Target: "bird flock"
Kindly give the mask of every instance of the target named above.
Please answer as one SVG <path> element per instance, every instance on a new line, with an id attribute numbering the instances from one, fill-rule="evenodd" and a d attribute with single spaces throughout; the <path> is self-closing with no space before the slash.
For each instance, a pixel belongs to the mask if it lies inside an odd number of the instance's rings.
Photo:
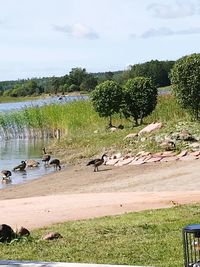
<path id="1" fill-rule="evenodd" d="M 45 163 L 43 164 L 46 166 L 52 166 L 56 172 L 58 169 L 60 172 L 61 168 L 60 159 L 52 159 L 51 161 L 51 152 L 47 152 L 45 148 L 42 148 L 43 153 L 41 161 Z M 22 162 L 20 164 L 14 167 L 12 171 L 14 172 L 19 171 L 25 171 L 26 168 L 34 168 L 39 166 L 40 162 L 37 161 L 33 159 L 29 159 L 24 161 L 20 161 Z M 103 154 L 101 158 L 97 158 L 89 161 L 86 165 L 86 166 L 93 165 L 94 169 L 94 172 L 98 172 L 99 170 L 99 168 L 98 167 L 103 164 L 106 164 L 107 159 L 107 155 L 105 154 Z M 8 183 L 12 181 L 11 179 L 12 173 L 10 170 L 6 170 L 6 169 L 1 171 L 2 181 L 3 182 Z"/>
<path id="2" fill-rule="evenodd" d="M 11 180 L 12 172 L 21 171 L 25 171 L 26 168 L 31 168 L 38 167 L 40 163 L 40 162 L 33 159 L 30 159 L 21 161 L 21 163 L 13 168 L 12 171 L 6 169 L 1 171 L 2 181 L 2 183 L 9 183 L 13 180 Z M 42 148 L 43 153 L 42 158 L 42 162 L 44 162 L 45 167 L 50 166 L 52 166 L 57 172 L 57 170 L 61 170 L 61 166 L 60 161 L 59 159 L 52 159 L 51 161 L 51 152 L 47 153 L 45 148 Z"/>

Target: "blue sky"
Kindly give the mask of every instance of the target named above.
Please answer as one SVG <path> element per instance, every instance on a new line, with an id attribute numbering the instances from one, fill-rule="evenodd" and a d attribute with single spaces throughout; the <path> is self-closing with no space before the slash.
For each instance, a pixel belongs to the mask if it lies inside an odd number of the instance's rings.
<path id="1" fill-rule="evenodd" d="M 130 65 L 156 59 L 161 60 L 176 60 L 185 55 L 193 53 L 199 53 L 200 47 L 200 0 L 0 0 L 0 80 L 13 80 L 25 78 L 40 77 L 61 76 L 69 73 L 72 68 L 77 67 L 86 68 L 87 72 L 98 72 L 124 70 Z"/>

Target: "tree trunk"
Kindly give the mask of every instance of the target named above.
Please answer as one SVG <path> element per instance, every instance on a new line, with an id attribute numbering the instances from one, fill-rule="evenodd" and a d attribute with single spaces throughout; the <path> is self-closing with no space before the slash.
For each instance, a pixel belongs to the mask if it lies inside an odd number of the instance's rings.
<path id="1" fill-rule="evenodd" d="M 109 128 L 113 127 L 112 126 L 112 116 L 110 114 L 109 119 Z"/>

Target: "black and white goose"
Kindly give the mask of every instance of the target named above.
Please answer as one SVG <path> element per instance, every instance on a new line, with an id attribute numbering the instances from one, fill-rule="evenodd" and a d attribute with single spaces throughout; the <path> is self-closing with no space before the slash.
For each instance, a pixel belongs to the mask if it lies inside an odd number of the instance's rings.
<path id="1" fill-rule="evenodd" d="M 103 154 L 101 158 L 94 159 L 88 162 L 86 166 L 93 165 L 94 165 L 94 172 L 99 171 L 98 168 L 99 166 L 106 162 L 107 156 L 106 154 Z"/>
<path id="2" fill-rule="evenodd" d="M 55 170 L 61 170 L 60 160 L 58 159 L 54 159 L 50 161 L 49 165 L 53 166 Z"/>
<path id="3" fill-rule="evenodd" d="M 26 162 L 25 161 L 21 161 L 21 164 L 20 164 L 13 168 L 13 171 L 24 171 L 26 167 Z"/>
<path id="4" fill-rule="evenodd" d="M 46 164 L 44 165 L 48 164 L 51 158 L 52 157 L 48 154 L 46 152 L 45 148 L 42 148 L 43 152 L 43 154 L 42 161 Z"/>
<path id="5" fill-rule="evenodd" d="M 12 172 L 8 170 L 2 170 L 1 172 L 2 178 L 2 182 L 10 182 L 11 180 Z"/>

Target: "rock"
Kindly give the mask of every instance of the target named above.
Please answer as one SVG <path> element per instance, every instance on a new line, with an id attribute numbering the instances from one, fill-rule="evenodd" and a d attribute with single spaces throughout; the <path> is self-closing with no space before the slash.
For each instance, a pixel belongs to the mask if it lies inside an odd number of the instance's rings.
<path id="1" fill-rule="evenodd" d="M 188 154 L 187 150 L 184 150 L 180 152 L 177 156 L 178 158 L 186 156 Z"/>
<path id="2" fill-rule="evenodd" d="M 118 130 L 119 129 L 115 127 L 111 127 L 110 129 L 109 127 L 109 131 L 114 132 Z"/>
<path id="3" fill-rule="evenodd" d="M 139 132 L 138 134 L 140 135 L 145 133 L 149 133 L 156 130 L 160 129 L 162 127 L 162 123 L 152 123 L 150 124 L 144 128 L 140 131 Z"/>
<path id="4" fill-rule="evenodd" d="M 161 148 L 166 149 L 164 150 L 170 151 L 174 149 L 175 148 L 175 144 L 173 140 L 169 139 L 164 140 L 161 144 L 160 143 Z"/>
<path id="5" fill-rule="evenodd" d="M 18 235 L 21 236 L 29 236 L 30 234 L 29 230 L 23 227 L 21 227 L 17 232 Z"/>
<path id="6" fill-rule="evenodd" d="M 165 157 L 161 159 L 161 162 L 168 162 L 180 160 L 179 159 L 177 156 L 167 156 L 169 157 Z"/>
<path id="7" fill-rule="evenodd" d="M 196 150 L 200 148 L 200 143 L 196 142 L 195 142 L 191 144 L 190 143 L 189 147 L 195 150 Z"/>
<path id="8" fill-rule="evenodd" d="M 115 154 L 110 158 L 114 159 L 118 159 L 123 155 L 121 153 L 117 153 Z"/>
<path id="9" fill-rule="evenodd" d="M 147 159 L 147 163 L 154 162 L 158 162 L 162 160 L 162 157 L 151 157 L 148 161 Z"/>
<path id="10" fill-rule="evenodd" d="M 162 153 L 162 157 L 171 157 L 176 155 L 177 154 L 172 151 L 165 151 Z"/>
<path id="11" fill-rule="evenodd" d="M 10 242 L 15 236 L 15 234 L 13 230 L 9 225 L 5 224 L 0 224 L 0 242 Z"/>
<path id="12" fill-rule="evenodd" d="M 126 158 L 117 162 L 114 166 L 123 166 L 128 164 L 134 160 L 134 157 L 128 157 L 130 158 Z"/>
<path id="13" fill-rule="evenodd" d="M 136 137 L 137 136 L 139 135 L 136 133 L 131 133 L 127 135 L 123 140 L 130 139 L 132 139 Z"/>
<path id="14" fill-rule="evenodd" d="M 106 165 L 114 165 L 120 160 L 118 159 L 109 159 L 106 161 Z"/>
<path id="15" fill-rule="evenodd" d="M 44 240 L 52 240 L 62 238 L 62 236 L 57 232 L 50 232 L 46 234 L 41 238 Z"/>
<path id="16" fill-rule="evenodd" d="M 191 133 L 189 133 L 189 131 L 185 129 L 184 129 L 178 134 L 177 139 L 180 140 L 185 141 L 196 142 L 197 141 L 196 138 L 191 135 Z"/>

